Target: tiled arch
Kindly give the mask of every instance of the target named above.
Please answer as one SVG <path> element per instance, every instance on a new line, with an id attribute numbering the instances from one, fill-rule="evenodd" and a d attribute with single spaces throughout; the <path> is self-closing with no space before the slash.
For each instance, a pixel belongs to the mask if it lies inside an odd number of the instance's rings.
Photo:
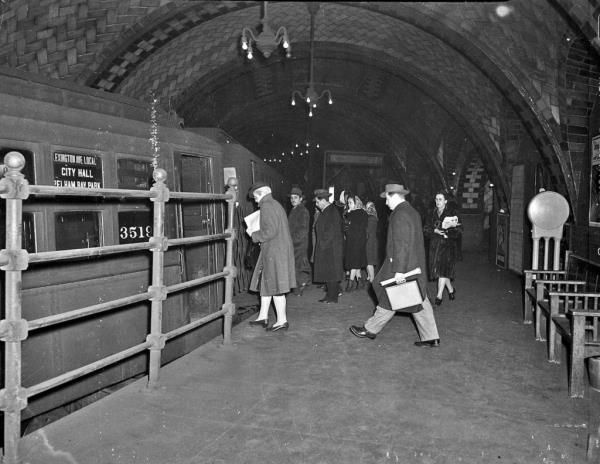
<path id="1" fill-rule="evenodd" d="M 563 179 L 569 196 L 576 196 L 570 172 L 562 152 L 560 131 L 554 117 L 562 108 L 557 107 L 556 66 L 556 43 L 562 32 L 561 13 L 565 12 L 590 40 L 594 37 L 596 8 L 594 2 L 583 0 L 514 0 L 510 3 L 519 9 L 519 14 L 509 19 L 510 25 L 496 18 L 490 22 L 489 6 L 469 4 L 465 10 L 454 5 L 371 2 L 341 3 L 337 6 L 324 3 L 343 15 L 346 28 L 367 27 L 377 31 L 382 17 L 386 16 L 398 22 L 406 22 L 437 37 L 469 60 L 492 81 L 502 95 L 509 100 L 520 116 L 546 161 L 550 163 L 557 179 Z M 238 12 L 247 11 L 248 24 L 258 24 L 259 2 L 226 1 L 220 2 L 146 0 L 142 3 L 134 0 L 106 1 L 100 3 L 45 1 L 35 7 L 29 7 L 26 0 L 13 0 L 3 8 L 4 28 L 0 28 L 0 63 L 55 77 L 90 83 L 99 77 L 114 76 L 115 82 L 131 75 L 134 69 L 153 55 L 154 47 L 165 48 L 181 31 L 190 30 Z M 493 144 L 497 144 L 497 129 L 493 121 L 499 113 L 496 108 L 485 120 L 485 128 Z M 286 15 L 278 15 L 273 3 L 272 22 L 286 22 Z M 176 89 L 177 82 L 167 80 L 163 83 L 168 95 Z M 221 45 L 217 42 L 205 44 L 219 54 Z M 377 41 L 368 37 L 364 45 L 368 50 Z M 472 106 L 484 106 L 488 101 L 480 98 Z M 297 31 L 300 37 L 307 34 L 305 26 Z M 500 39 L 506 45 L 500 51 L 496 47 Z M 303 3 L 296 4 L 301 20 Z M 380 49 L 387 53 L 387 44 L 377 44 Z M 349 9 L 360 9 L 359 19 Z M 343 28 L 329 32 L 343 34 Z M 344 42 L 344 35 L 339 35 L 340 44 Z M 318 40 L 333 40 L 330 36 Z M 426 66 L 432 67 L 433 58 Z"/>

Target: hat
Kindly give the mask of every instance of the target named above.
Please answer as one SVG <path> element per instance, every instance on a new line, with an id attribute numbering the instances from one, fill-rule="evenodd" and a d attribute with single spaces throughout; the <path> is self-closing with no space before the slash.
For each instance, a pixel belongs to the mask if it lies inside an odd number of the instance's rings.
<path id="1" fill-rule="evenodd" d="M 329 191 L 324 189 L 316 189 L 313 194 L 315 200 L 318 199 L 328 199 L 330 195 Z"/>
<path id="2" fill-rule="evenodd" d="M 271 187 L 266 182 L 260 181 L 258 181 L 253 184 L 250 187 L 248 191 L 248 195 L 251 196 L 254 192 L 256 190 L 263 187 Z"/>
<path id="3" fill-rule="evenodd" d="M 300 188 L 294 187 L 291 190 L 290 194 L 287 196 L 296 195 L 303 197 L 304 196 L 302 191 Z"/>
<path id="4" fill-rule="evenodd" d="M 410 191 L 404 188 L 405 187 L 401 184 L 395 183 L 390 183 L 385 185 L 385 191 L 380 194 L 381 199 L 386 197 L 386 193 L 398 193 L 404 195 L 406 195 L 410 193 Z"/>

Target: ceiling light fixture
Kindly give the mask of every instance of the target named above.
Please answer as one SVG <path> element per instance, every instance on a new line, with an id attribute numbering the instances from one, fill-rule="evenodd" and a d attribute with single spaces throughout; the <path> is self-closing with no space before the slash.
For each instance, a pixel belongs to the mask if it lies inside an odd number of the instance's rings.
<path id="1" fill-rule="evenodd" d="M 332 96 L 330 90 L 326 89 L 319 95 L 315 89 L 314 82 L 314 29 L 315 15 L 319 8 L 319 2 L 308 3 L 308 7 L 311 19 L 310 34 L 310 61 L 309 80 L 308 87 L 304 96 L 299 90 L 294 90 L 292 93 L 291 105 L 296 106 L 296 96 L 307 103 L 309 111 L 308 116 L 313 117 L 313 109 L 316 109 L 318 101 L 324 96 L 328 96 L 328 102 L 331 106 L 333 102 Z"/>
<path id="2" fill-rule="evenodd" d="M 267 1 L 264 2 L 264 14 L 261 20 L 262 26 L 262 31 L 256 37 L 250 28 L 244 27 L 242 30 L 241 47 L 247 54 L 247 59 L 253 59 L 253 54 L 252 50 L 254 42 L 258 50 L 262 53 L 265 58 L 269 57 L 281 42 L 283 47 L 286 51 L 286 57 L 291 58 L 291 45 L 286 28 L 281 25 L 275 34 L 268 23 L 267 8 Z"/>

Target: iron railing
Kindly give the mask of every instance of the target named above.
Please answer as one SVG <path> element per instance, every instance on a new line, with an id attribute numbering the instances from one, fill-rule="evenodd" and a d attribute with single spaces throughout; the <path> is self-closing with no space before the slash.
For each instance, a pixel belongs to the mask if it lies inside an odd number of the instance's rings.
<path id="1" fill-rule="evenodd" d="M 0 320 L 0 339 L 5 345 L 5 386 L 0 391 L 0 408 L 4 413 L 4 436 L 3 463 L 15 464 L 19 463 L 18 448 L 21 430 L 21 412 L 27 405 L 29 398 L 149 349 L 148 388 L 153 388 L 158 384 L 162 350 L 167 340 L 183 334 L 217 318 L 224 317 L 224 344 L 231 344 L 231 330 L 235 307 L 233 300 L 233 283 L 237 273 L 233 261 L 233 243 L 237 236 L 234 227 L 234 213 L 237 196 L 235 179 L 230 179 L 226 194 L 170 192 L 165 183 L 168 174 L 162 168 L 155 169 L 153 175 L 155 183 L 148 191 L 117 189 L 91 189 L 34 185 L 29 185 L 21 171 L 26 163 L 21 153 L 12 151 L 4 157 L 5 175 L 0 181 L 0 197 L 6 199 L 6 247 L 0 251 L 0 269 L 5 270 L 5 319 Z M 30 195 L 45 196 L 64 195 L 81 197 L 124 198 L 148 198 L 153 204 L 153 235 L 148 242 L 35 253 L 28 254 L 22 247 L 22 204 Z M 145 292 L 29 321 L 22 318 L 22 297 L 21 292 L 22 272 L 28 268 L 29 263 L 46 262 L 149 250 L 152 254 L 152 283 Z M 115 309 L 150 299 L 150 330 L 144 342 L 104 358 L 26 388 L 21 384 L 22 370 L 21 344 L 32 331 Z M 172 199 L 211 201 L 225 201 L 229 204 L 226 233 L 173 239 L 164 236 L 165 212 L 166 203 Z M 221 272 L 165 287 L 163 278 L 164 254 L 168 247 L 219 241 L 226 240 L 225 266 Z M 220 310 L 166 333 L 162 329 L 163 302 L 168 294 L 203 285 L 219 279 L 225 279 L 224 302 Z"/>

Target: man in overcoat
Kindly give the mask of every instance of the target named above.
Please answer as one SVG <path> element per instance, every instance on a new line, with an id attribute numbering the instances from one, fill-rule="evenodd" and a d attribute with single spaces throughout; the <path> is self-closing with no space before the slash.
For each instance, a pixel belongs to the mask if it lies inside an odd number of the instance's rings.
<path id="1" fill-rule="evenodd" d="M 326 296 L 319 302 L 330 303 L 338 303 L 339 283 L 344 279 L 343 258 L 343 222 L 339 209 L 329 202 L 329 192 L 324 189 L 318 189 L 313 192 L 316 206 L 320 211 L 314 227 L 315 233 L 314 258 L 314 272 L 313 281 L 318 282 L 324 282 L 326 286 Z"/>
<path id="2" fill-rule="evenodd" d="M 270 187 L 265 182 L 256 182 L 250 189 L 250 193 L 260 208 L 260 229 L 252 233 L 251 238 L 254 243 L 260 243 L 261 249 L 250 283 L 250 290 L 260 292 L 261 304 L 258 318 L 249 324 L 264 326 L 268 331 L 287 330 L 289 326 L 286 311 L 286 293 L 296 286 L 294 252 L 286 213 L 282 205 L 273 198 Z M 271 299 L 274 303 L 277 320 L 272 326 L 268 327 L 268 316 Z"/>
<path id="3" fill-rule="evenodd" d="M 296 295 L 301 296 L 306 286 L 310 281 L 310 276 L 311 268 L 308 260 L 309 230 L 310 215 L 303 202 L 304 198 L 302 190 L 297 187 L 293 187 L 289 196 L 292 207 L 288 216 L 288 221 L 294 249 L 295 269 L 296 282 L 298 286 L 296 290 Z"/>
<path id="4" fill-rule="evenodd" d="M 392 211 L 389 219 L 386 248 L 386 255 L 383 265 L 373 281 L 373 286 L 378 302 L 375 312 L 362 326 L 351 326 L 350 330 L 356 337 L 374 339 L 387 323 L 391 320 L 395 313 L 392 309 L 385 290 L 380 284 L 384 280 L 394 278 L 397 283 L 406 282 L 405 274 L 419 267 L 422 273 L 416 278 L 424 299 L 420 311 L 412 313 L 421 340 L 414 343 L 418 346 L 437 347 L 440 342 L 432 306 L 427 296 L 427 269 L 421 218 L 418 212 L 406 201 L 405 197 L 409 192 L 399 183 L 390 183 L 385 185 L 385 191 L 381 194 L 381 198 L 386 198 L 386 204 Z"/>

